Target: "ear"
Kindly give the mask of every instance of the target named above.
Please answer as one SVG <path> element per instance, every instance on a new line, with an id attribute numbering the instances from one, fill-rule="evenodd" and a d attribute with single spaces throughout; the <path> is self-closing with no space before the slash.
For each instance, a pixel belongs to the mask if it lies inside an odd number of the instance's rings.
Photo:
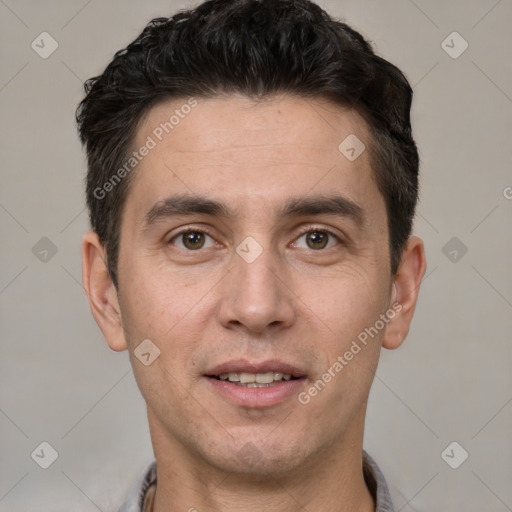
<path id="1" fill-rule="evenodd" d="M 93 231 L 89 231 L 83 236 L 82 245 L 82 280 L 90 305 L 92 313 L 110 348 L 115 351 L 124 351 L 127 347 L 122 326 L 122 321 L 117 292 L 107 269 L 107 260 L 104 248 L 97 234 Z"/>
<path id="2" fill-rule="evenodd" d="M 389 322 L 386 329 L 382 343 L 382 346 L 388 349 L 394 349 L 400 346 L 408 333 L 410 324 L 412 319 L 416 304 L 421 282 L 426 270 L 426 262 L 423 243 L 420 238 L 415 236 L 410 237 L 404 250 L 399 268 L 395 276 L 390 295 L 390 309 L 394 310 L 396 314 Z"/>

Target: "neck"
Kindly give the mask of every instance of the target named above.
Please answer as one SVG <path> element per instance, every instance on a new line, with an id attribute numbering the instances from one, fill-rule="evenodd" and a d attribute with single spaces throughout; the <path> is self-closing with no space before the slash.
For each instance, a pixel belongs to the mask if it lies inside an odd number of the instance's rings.
<path id="1" fill-rule="evenodd" d="M 152 512 L 260 512 L 264 510 L 278 510 L 284 512 L 295 512 L 302 509 L 335 512 L 353 511 L 362 512 L 375 512 L 374 500 L 365 483 L 362 468 L 362 434 L 356 435 L 354 439 L 344 439 L 340 446 L 328 446 L 324 453 L 315 455 L 314 460 L 309 460 L 292 472 L 268 475 L 226 472 L 191 454 L 184 446 L 158 428 L 151 420 L 150 428 L 157 465 L 157 488 Z"/>

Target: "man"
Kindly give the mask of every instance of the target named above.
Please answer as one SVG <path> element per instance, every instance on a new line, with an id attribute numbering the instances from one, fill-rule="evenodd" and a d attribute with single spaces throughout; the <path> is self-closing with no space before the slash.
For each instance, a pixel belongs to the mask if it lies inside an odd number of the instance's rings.
<path id="1" fill-rule="evenodd" d="M 366 403 L 382 347 L 396 349 L 407 335 L 425 266 L 422 240 L 410 236 L 418 189 L 418 156 L 410 125 L 411 88 L 399 69 L 376 55 L 360 35 L 307 0 L 213 0 L 170 18 L 154 19 L 131 45 L 117 53 L 102 75 L 86 82 L 86 95 L 77 112 L 80 134 L 88 155 L 87 198 L 92 228 L 83 238 L 83 280 L 93 314 L 111 350 L 128 350 L 136 381 L 147 404 L 148 420 L 156 461 L 145 470 L 120 511 L 337 511 L 380 512 L 393 510 L 386 483 L 374 460 L 362 449 Z"/>

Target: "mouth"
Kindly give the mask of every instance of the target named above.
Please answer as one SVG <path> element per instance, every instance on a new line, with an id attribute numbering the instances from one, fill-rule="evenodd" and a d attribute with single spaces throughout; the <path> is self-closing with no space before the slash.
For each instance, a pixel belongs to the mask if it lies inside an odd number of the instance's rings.
<path id="1" fill-rule="evenodd" d="M 208 375 L 208 377 L 221 381 L 226 381 L 232 384 L 248 388 L 264 388 L 274 386 L 282 382 L 300 379 L 300 377 L 296 377 L 290 374 L 274 371 L 268 371 L 270 372 L 258 373 L 236 372 L 225 373 L 218 375 Z"/>
<path id="2" fill-rule="evenodd" d="M 261 363 L 253 363 L 242 360 L 238 360 L 220 365 L 208 371 L 203 375 L 217 396 L 235 405 L 247 407 L 267 407 L 279 404 L 298 392 L 307 380 L 306 373 L 297 367 L 278 361 L 268 361 Z"/>

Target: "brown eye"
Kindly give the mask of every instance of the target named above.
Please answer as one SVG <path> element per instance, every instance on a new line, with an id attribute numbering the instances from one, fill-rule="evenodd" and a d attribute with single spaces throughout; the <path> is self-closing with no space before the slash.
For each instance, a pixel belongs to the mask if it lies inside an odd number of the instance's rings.
<path id="1" fill-rule="evenodd" d="M 204 244 L 204 234 L 196 232 L 191 232 L 182 235 L 182 239 L 185 247 L 192 250 L 201 248 Z"/>
<path id="2" fill-rule="evenodd" d="M 306 238 L 308 246 L 312 249 L 323 249 L 327 245 L 328 239 L 328 234 L 314 231 L 316 232 L 307 233 Z"/>
<path id="3" fill-rule="evenodd" d="M 328 231 L 314 230 L 313 231 L 309 231 L 300 236 L 295 244 L 297 247 L 302 248 L 314 250 L 320 250 L 332 247 L 336 245 L 339 241 L 338 237 Z M 297 242 L 302 239 L 305 239 L 305 244 Z"/>
<path id="4" fill-rule="evenodd" d="M 171 239 L 169 243 L 177 246 L 178 248 L 186 250 L 193 251 L 207 247 L 211 247 L 213 244 L 206 246 L 207 238 L 211 238 L 208 234 L 201 231 L 190 231 L 192 230 L 180 233 Z"/>

